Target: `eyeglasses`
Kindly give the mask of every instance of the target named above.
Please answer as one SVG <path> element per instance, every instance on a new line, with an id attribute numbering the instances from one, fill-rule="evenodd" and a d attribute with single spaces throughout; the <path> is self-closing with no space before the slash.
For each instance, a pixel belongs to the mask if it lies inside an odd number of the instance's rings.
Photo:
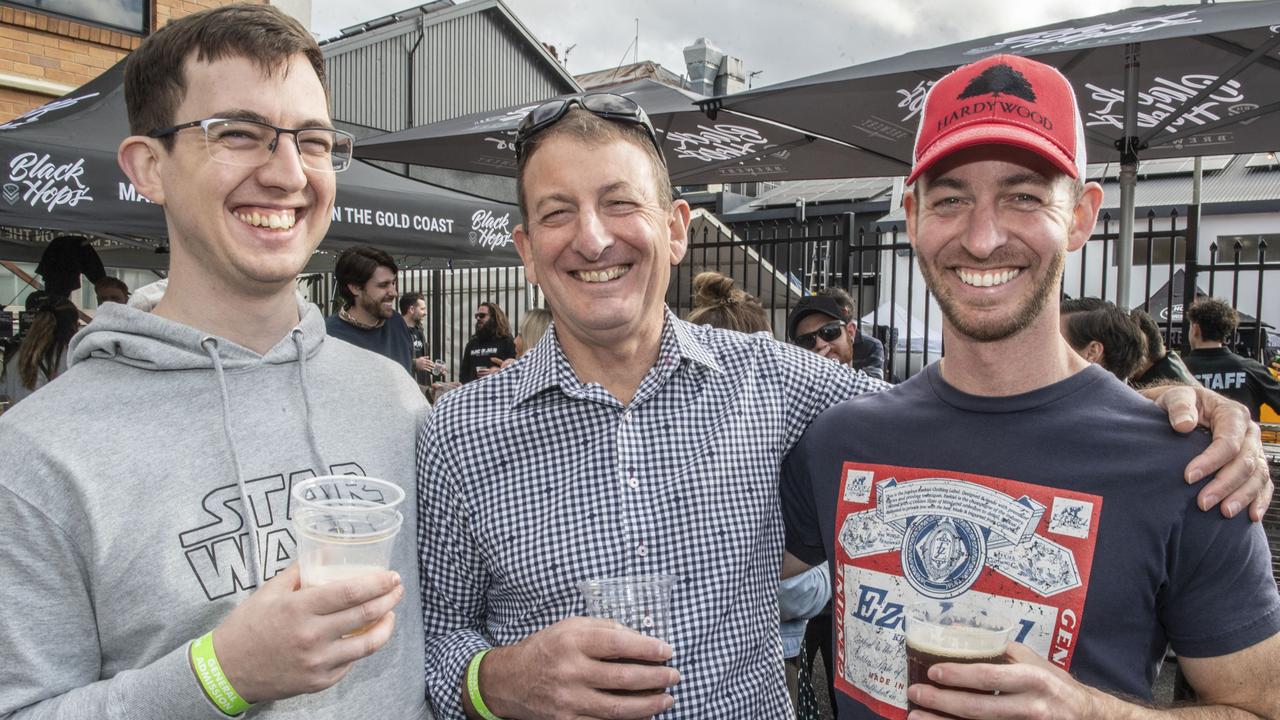
<path id="1" fill-rule="evenodd" d="M 665 159 L 655 130 L 645 111 L 631 99 L 611 93 L 591 93 L 553 100 L 538 106 L 523 119 L 517 131 L 515 145 L 517 160 L 521 159 L 524 146 L 531 138 L 560 120 L 574 107 L 579 107 L 599 117 L 609 120 L 642 126 L 657 151 L 657 155 L 665 167 Z"/>
<path id="2" fill-rule="evenodd" d="M 838 339 L 844 331 L 844 322 L 837 320 L 823 325 L 813 332 L 797 335 L 793 341 L 799 347 L 810 350 L 814 348 L 816 344 L 816 338 L 820 338 L 826 343 L 831 343 Z"/>
<path id="3" fill-rule="evenodd" d="M 341 172 L 351 165 L 355 137 L 345 131 L 328 128 L 310 128 L 290 129 L 277 127 L 258 121 L 217 118 L 209 118 L 151 131 L 148 137 L 161 138 L 175 134 L 184 129 L 199 127 L 204 132 L 208 152 L 214 160 L 225 164 L 249 167 L 258 167 L 268 162 L 279 144 L 280 134 L 293 134 L 303 168 L 323 172 Z"/>
<path id="4" fill-rule="evenodd" d="M 484 313 L 475 313 L 474 318 L 478 320 L 482 320 L 486 319 L 490 316 L 489 315 Z"/>

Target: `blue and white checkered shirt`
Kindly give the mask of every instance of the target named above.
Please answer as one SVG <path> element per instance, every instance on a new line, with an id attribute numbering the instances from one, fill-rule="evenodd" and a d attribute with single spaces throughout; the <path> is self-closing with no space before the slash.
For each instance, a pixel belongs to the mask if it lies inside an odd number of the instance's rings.
<path id="1" fill-rule="evenodd" d="M 460 685 L 469 658 L 485 647 L 511 644 L 566 617 L 585 614 L 577 583 L 588 578 L 649 574 L 676 575 L 670 643 L 682 681 L 671 690 L 676 704 L 663 718 L 790 718 L 778 629 L 777 589 L 784 540 L 778 493 L 779 463 L 812 420 L 825 408 L 850 396 L 887 387 L 884 383 L 763 334 L 750 335 L 689 325 L 668 312 L 659 357 L 626 407 L 598 384 L 580 383 L 552 332 L 515 366 L 444 396 L 418 437 L 418 473 L 427 684 L 438 718 L 461 718 Z"/>

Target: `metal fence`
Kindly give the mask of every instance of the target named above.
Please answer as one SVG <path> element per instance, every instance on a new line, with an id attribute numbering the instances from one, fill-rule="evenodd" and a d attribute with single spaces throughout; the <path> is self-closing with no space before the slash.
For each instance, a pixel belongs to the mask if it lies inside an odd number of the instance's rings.
<path id="1" fill-rule="evenodd" d="M 857 301 L 863 329 L 884 343 L 888 374 L 901 381 L 942 356 L 941 313 L 934 298 L 928 293 L 903 227 L 859 227 L 855 215 L 847 213 L 798 220 L 756 221 L 725 225 L 710 220 L 693 225 L 686 259 L 674 269 L 666 301 L 681 318 L 691 311 L 693 276 L 706 269 L 729 275 L 760 301 L 769 314 L 775 336 L 784 340 L 786 317 L 802 296 L 822 287 L 842 287 Z M 1135 230 L 1132 288 L 1141 289 L 1141 301 L 1119 302 L 1116 285 L 1118 220 L 1104 214 L 1098 231 L 1081 250 L 1068 256 L 1063 285 L 1064 295 L 1100 297 L 1151 311 L 1164 330 L 1168 346 L 1185 348 L 1186 320 L 1180 300 L 1202 293 L 1222 297 L 1255 320 L 1242 323 L 1235 350 L 1262 360 L 1268 337 L 1262 322 L 1266 280 L 1280 281 L 1280 261 L 1268 260 L 1266 240 L 1258 242 L 1256 258 L 1246 259 L 1240 242 L 1226 250 L 1211 242 L 1204 262 L 1199 259 L 1196 216 L 1179 209 L 1163 214 L 1150 213 Z M 401 269 L 399 291 L 424 293 L 428 306 L 427 333 L 433 356 L 444 361 L 454 375 L 462 349 L 473 330 L 472 314 L 480 302 L 495 302 L 506 312 L 516 333 L 525 310 L 545 306 L 540 291 L 526 283 L 522 267 L 436 270 Z M 335 295 L 331 273 L 303 277 L 311 300 L 331 312 Z"/>
<path id="2" fill-rule="evenodd" d="M 402 268 L 399 274 L 398 289 L 401 294 L 416 292 L 423 293 L 428 309 L 428 315 L 424 322 L 430 356 L 443 361 L 449 367 L 449 380 L 457 380 L 463 348 L 474 331 L 473 314 L 481 302 L 497 304 L 507 315 L 514 333 L 519 333 L 522 316 L 530 308 L 544 306 L 540 290 L 526 282 L 522 266 L 503 267 L 432 270 Z M 318 273 L 302 277 L 304 291 L 310 300 L 321 307 L 326 315 L 336 311 L 339 305 L 333 275 L 329 273 Z"/>
<path id="3" fill-rule="evenodd" d="M 683 316 L 690 310 L 692 278 L 701 271 L 714 270 L 732 277 L 748 292 L 757 297 L 770 315 L 775 335 L 783 340 L 786 316 L 802 295 L 824 287 L 842 287 L 857 300 L 862 328 L 885 344 L 887 368 L 896 379 L 904 379 L 942 356 L 941 315 L 935 299 L 927 291 L 903 227 L 859 228 L 852 213 L 803 220 L 783 220 L 721 225 L 706 223 L 692 230 L 687 257 L 675 274 L 667 302 Z M 1063 284 L 1064 295 L 1098 297 L 1154 312 L 1170 346 L 1186 349 L 1187 323 L 1180 300 L 1203 294 L 1227 298 L 1237 310 L 1253 318 L 1242 323 L 1235 349 L 1261 360 L 1269 339 L 1262 321 L 1266 280 L 1280 281 L 1280 262 L 1267 260 L 1266 240 L 1259 241 L 1256 258 L 1244 261 L 1241 243 L 1236 241 L 1231 261 L 1222 262 L 1222 249 L 1212 242 L 1206 263 L 1198 261 L 1197 225 L 1194 214 L 1176 210 L 1161 215 L 1151 212 L 1135 230 L 1132 287 L 1143 290 L 1140 301 L 1118 299 L 1116 243 L 1119 221 L 1103 215 L 1098 232 L 1077 252 L 1068 255 Z"/>

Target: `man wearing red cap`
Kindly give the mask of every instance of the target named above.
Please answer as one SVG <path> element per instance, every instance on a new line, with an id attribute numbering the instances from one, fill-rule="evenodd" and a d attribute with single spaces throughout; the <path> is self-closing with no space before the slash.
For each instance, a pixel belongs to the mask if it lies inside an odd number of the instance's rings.
<path id="1" fill-rule="evenodd" d="M 1270 683 L 1280 672 L 1280 605 L 1263 530 L 1240 516 L 1224 521 L 1198 511 L 1193 488 L 1170 482 L 1208 439 L 1174 433 L 1158 411 L 1114 377 L 1078 357 L 1060 336 L 1058 303 L 1065 254 L 1083 246 L 1093 230 L 1104 191 L 1084 178 L 1085 157 L 1081 122 L 1070 85 L 1054 68 L 1026 58 L 997 55 L 959 69 L 937 82 L 926 99 L 905 206 L 908 231 L 927 283 L 943 311 L 946 357 L 895 389 L 850 400 L 818 417 L 784 463 L 782 491 L 788 550 L 802 559 L 833 565 L 837 700 L 841 719 L 879 717 L 910 718 L 1148 718 L 1165 714 L 1119 698 L 1152 699 L 1152 684 L 1168 645 L 1205 705 L 1178 709 L 1179 718 L 1280 717 L 1280 696 Z M 968 605 L 1013 628 L 1004 664 L 943 662 L 909 686 L 903 641 L 909 606 L 923 600 Z"/>

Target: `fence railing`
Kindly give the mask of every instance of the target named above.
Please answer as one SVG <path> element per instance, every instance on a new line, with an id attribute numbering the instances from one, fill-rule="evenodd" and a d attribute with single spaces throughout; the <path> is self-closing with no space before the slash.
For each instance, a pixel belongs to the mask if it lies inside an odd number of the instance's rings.
<path id="1" fill-rule="evenodd" d="M 677 271 L 667 301 L 682 314 L 687 314 L 693 276 L 706 269 L 732 276 L 748 292 L 756 296 L 769 313 L 776 336 L 783 340 L 786 317 L 801 296 L 823 287 L 842 287 L 858 302 L 862 328 L 885 344 L 887 369 L 901 380 L 942 356 L 941 313 L 934 298 L 927 291 L 903 227 L 856 228 L 853 213 L 798 222 L 787 220 L 695 227 L 686 259 Z M 1119 221 L 1104 214 L 1098 230 L 1080 250 L 1067 256 L 1063 285 L 1063 294 L 1099 297 L 1152 312 L 1164 330 L 1169 347 L 1186 349 L 1187 325 L 1182 299 L 1199 295 L 1222 296 L 1243 314 L 1236 351 L 1261 359 L 1268 337 L 1262 319 L 1267 281 L 1280 282 L 1280 262 L 1266 260 L 1266 240 L 1259 241 L 1257 259 L 1244 261 L 1241 242 L 1235 242 L 1233 261 L 1222 263 L 1216 242 L 1210 245 L 1208 262 L 1197 261 L 1197 224 L 1193 214 L 1177 209 L 1164 214 L 1150 213 L 1135 229 L 1132 286 L 1141 299 L 1118 299 L 1116 242 Z"/>
<path id="2" fill-rule="evenodd" d="M 842 287 L 858 302 L 862 328 L 885 344 L 887 370 L 894 378 L 903 380 L 943 355 L 941 312 L 925 285 L 903 227 L 857 227 L 855 215 L 847 213 L 812 218 L 803 222 L 788 220 L 733 223 L 699 222 L 692 226 L 685 260 L 673 270 L 666 301 L 681 318 L 691 311 L 693 276 L 706 269 L 730 275 L 768 311 L 775 336 L 785 340 L 785 319 L 802 296 L 822 287 Z M 1135 230 L 1132 287 L 1142 298 L 1121 302 L 1116 293 L 1118 220 L 1104 214 L 1098 230 L 1080 251 L 1067 255 L 1063 294 L 1099 297 L 1150 311 L 1164 330 L 1169 347 L 1184 347 L 1188 336 L 1182 299 L 1204 294 L 1222 297 L 1251 319 L 1242 323 L 1236 350 L 1260 359 L 1268 339 L 1262 322 L 1266 281 L 1280 282 L 1280 261 L 1268 260 L 1266 241 L 1259 242 L 1256 259 L 1245 260 L 1242 245 L 1237 241 L 1223 262 L 1223 249 L 1211 242 L 1205 262 L 1199 259 L 1195 213 L 1175 210 L 1160 215 L 1151 211 Z M 504 309 L 516 333 L 525 310 L 545 306 L 538 290 L 527 284 L 521 266 L 478 269 L 401 270 L 400 292 L 421 292 L 426 297 L 429 315 L 425 324 L 433 356 L 442 359 L 454 374 L 462 349 L 474 328 L 472 315 L 480 302 L 494 302 Z M 311 300 L 331 312 L 335 293 L 331 273 L 305 277 Z"/>
<path id="3" fill-rule="evenodd" d="M 401 295 L 412 292 L 423 293 L 429 313 L 423 323 L 431 357 L 442 360 L 449 367 L 449 379 L 456 380 L 463 348 L 474 331 L 474 314 L 481 302 L 490 302 L 499 306 L 508 317 L 513 333 L 519 333 L 521 320 L 525 312 L 532 307 L 543 307 L 541 294 L 536 287 L 526 283 L 523 266 L 437 270 L 401 269 L 397 287 Z M 338 309 L 337 294 L 332 273 L 318 273 L 303 277 L 303 287 L 309 299 L 330 314 Z"/>

